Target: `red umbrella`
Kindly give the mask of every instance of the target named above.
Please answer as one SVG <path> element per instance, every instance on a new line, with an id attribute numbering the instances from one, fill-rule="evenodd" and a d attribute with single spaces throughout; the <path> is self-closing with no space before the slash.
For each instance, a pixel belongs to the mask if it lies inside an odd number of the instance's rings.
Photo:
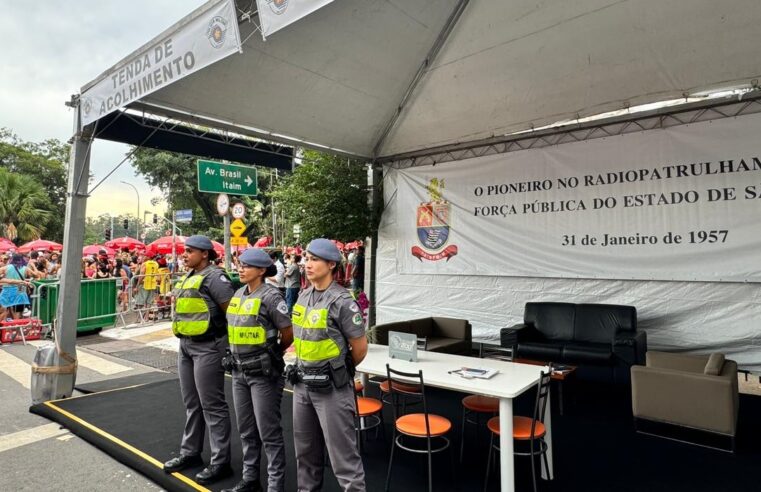
<path id="1" fill-rule="evenodd" d="M 11 241 L 5 238 L 0 238 L 0 253 L 5 253 L 9 251 L 10 250 L 16 250 L 18 247 Z"/>
<path id="2" fill-rule="evenodd" d="M 130 252 L 136 249 L 145 249 L 146 245 L 142 242 L 134 238 L 128 237 L 126 236 L 122 238 L 118 238 L 108 241 L 104 245 L 115 250 L 121 250 L 127 247 Z"/>
<path id="3" fill-rule="evenodd" d="M 270 245 L 272 238 L 268 236 L 265 236 L 258 239 L 253 246 L 257 248 L 264 248 Z"/>
<path id="4" fill-rule="evenodd" d="M 61 244 L 51 241 L 39 239 L 27 243 L 19 247 L 18 251 L 22 253 L 28 253 L 32 251 L 62 251 L 63 247 Z"/>
<path id="5" fill-rule="evenodd" d="M 91 245 L 83 247 L 83 256 L 98 255 L 100 250 L 104 249 L 109 257 L 113 258 L 115 255 L 115 250 L 109 247 L 102 245 Z"/>
<path id="6" fill-rule="evenodd" d="M 212 244 L 214 249 L 218 256 L 222 257 L 223 255 L 224 257 L 224 245 L 216 241 L 212 240 Z"/>
<path id="7" fill-rule="evenodd" d="M 172 236 L 164 236 L 146 246 L 146 252 L 148 253 L 171 254 L 173 249 L 172 244 Z M 176 238 L 176 250 L 177 254 L 182 254 L 184 251 L 185 236 L 178 236 Z"/>

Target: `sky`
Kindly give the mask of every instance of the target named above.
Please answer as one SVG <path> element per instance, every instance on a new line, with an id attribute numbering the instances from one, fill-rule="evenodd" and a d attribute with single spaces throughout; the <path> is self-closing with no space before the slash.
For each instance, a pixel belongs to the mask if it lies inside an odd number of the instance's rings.
<path id="1" fill-rule="evenodd" d="M 4 44 L 0 56 L 0 127 L 8 127 L 23 140 L 36 142 L 52 137 L 66 142 L 72 135 L 73 111 L 64 105 L 81 87 L 203 3 L 203 0 L 131 0 L 127 2 L 112 0 L 81 0 L 66 2 L 47 0 L 20 1 L 16 0 L 0 0 L 0 31 L 9 42 Z M 88 198 L 87 215 L 93 217 L 104 213 L 136 215 L 139 194 L 140 210 L 163 211 L 165 204 L 155 207 L 150 205 L 151 198 L 161 197 L 161 190 L 153 189 L 134 171 L 129 162 L 125 163 Z M 96 139 L 91 152 L 91 171 L 94 176 L 93 184 L 98 182 L 120 162 L 128 151 L 126 145 Z M 135 189 L 120 182 L 125 181 L 137 187 L 137 196 Z"/>

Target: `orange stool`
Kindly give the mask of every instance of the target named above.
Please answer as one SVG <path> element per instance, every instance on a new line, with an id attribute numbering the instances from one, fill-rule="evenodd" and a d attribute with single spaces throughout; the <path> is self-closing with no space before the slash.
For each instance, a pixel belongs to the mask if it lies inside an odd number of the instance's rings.
<path id="1" fill-rule="evenodd" d="M 546 433 L 546 428 L 543 422 L 545 417 L 547 398 L 549 392 L 552 370 L 541 373 L 532 417 L 513 416 L 513 440 L 529 443 L 529 452 L 522 452 L 514 451 L 514 455 L 525 456 L 530 456 L 532 472 L 533 490 L 537 491 L 536 481 L 535 456 L 539 455 L 543 458 L 545 468 L 549 470 L 547 455 L 548 446 L 544 440 Z M 487 422 L 487 426 L 491 432 L 491 435 L 484 486 L 484 491 L 488 488 L 489 472 L 495 449 L 499 452 L 499 445 L 495 442 L 495 436 L 500 437 L 500 428 L 499 417 L 493 417 Z M 536 443 L 540 449 L 535 450 Z"/>
<path id="2" fill-rule="evenodd" d="M 394 381 L 394 389 L 397 394 L 397 403 L 401 402 L 401 414 L 406 413 L 406 408 L 407 404 L 419 404 L 422 399 L 422 390 L 420 385 L 412 383 L 407 383 L 399 381 Z M 389 380 L 386 380 L 380 383 L 379 387 L 382 393 L 381 400 L 382 401 L 387 404 L 392 404 L 392 399 L 389 387 Z M 416 399 L 410 402 L 410 398 Z"/>
<path id="3" fill-rule="evenodd" d="M 357 419 L 355 425 L 355 429 L 357 433 L 357 442 L 361 453 L 362 446 L 362 432 L 374 428 L 376 429 L 376 439 L 378 434 L 378 430 L 380 427 L 385 441 L 385 429 L 382 412 L 383 404 L 380 400 L 373 398 L 358 396 L 355 392 L 356 415 Z"/>
<path id="4" fill-rule="evenodd" d="M 433 492 L 432 454 L 450 449 L 450 457 L 453 458 L 450 447 L 450 440 L 446 437 L 452 428 L 452 422 L 442 416 L 428 413 L 422 371 L 415 373 L 406 373 L 393 370 L 387 365 L 388 381 L 393 381 L 388 387 L 395 419 L 394 434 L 386 481 L 385 490 L 389 489 L 395 449 L 398 447 L 406 451 L 416 453 L 426 453 L 428 464 L 428 491 Z M 418 391 L 423 408 L 423 412 L 404 415 L 398 415 L 398 397 L 407 395 L 401 388 Z M 413 447 L 405 441 L 405 437 L 425 441 L 425 447 Z M 392 374 L 408 379 L 418 379 L 420 384 L 411 384 L 392 379 Z M 455 468 L 453 461 L 451 470 L 453 480 Z"/>
<path id="5" fill-rule="evenodd" d="M 463 398 L 462 403 L 463 409 L 462 414 L 461 435 L 460 462 L 463 462 L 465 439 L 465 429 L 466 423 L 474 424 L 478 427 L 481 422 L 479 417 L 483 414 L 494 416 L 498 414 L 499 408 L 499 400 L 495 398 L 478 395 L 470 395 Z M 467 417 L 475 415 L 475 420 Z"/>

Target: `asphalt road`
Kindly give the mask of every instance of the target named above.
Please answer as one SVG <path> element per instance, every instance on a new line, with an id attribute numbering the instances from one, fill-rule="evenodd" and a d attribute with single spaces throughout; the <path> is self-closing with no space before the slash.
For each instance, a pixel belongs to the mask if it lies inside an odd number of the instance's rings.
<path id="1" fill-rule="evenodd" d="M 0 426 L 0 462 L 3 466 L 0 475 L 0 491 L 154 491 L 162 489 L 140 474 L 124 466 L 96 448 L 53 423 L 28 412 L 31 403 L 30 390 L 30 364 L 34 357 L 37 346 L 18 344 L 0 346 L 0 413 L 4 422 Z M 77 383 L 94 382 L 157 370 L 156 365 L 172 371 L 173 367 L 167 367 L 176 356 L 170 349 L 157 348 L 155 342 L 161 342 L 165 329 L 147 333 L 139 340 L 106 338 L 97 334 L 79 338 L 77 348 L 80 367 L 77 376 Z M 129 359 L 116 357 L 111 354 L 129 354 Z M 133 362 L 136 358 L 144 363 Z"/>

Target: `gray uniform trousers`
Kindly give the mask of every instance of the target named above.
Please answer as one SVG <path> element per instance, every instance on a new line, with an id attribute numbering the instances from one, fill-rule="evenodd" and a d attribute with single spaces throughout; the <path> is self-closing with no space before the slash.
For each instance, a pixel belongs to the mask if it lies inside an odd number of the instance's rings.
<path id="1" fill-rule="evenodd" d="M 283 492 L 285 488 L 285 447 L 281 421 L 281 403 L 285 381 L 283 377 L 273 378 L 262 376 L 249 376 L 235 369 L 233 375 L 233 396 L 237 421 L 243 449 L 243 473 L 242 478 L 248 481 L 259 481 L 261 448 L 262 444 L 267 456 L 268 468 L 268 492 Z"/>
<path id="2" fill-rule="evenodd" d="M 221 364 L 227 345 L 227 337 L 219 337 L 213 340 L 199 342 L 184 338 L 180 339 L 180 348 L 178 358 L 178 370 L 183 401 L 186 409 L 186 421 L 182 439 L 181 454 L 187 456 L 200 455 L 203 449 L 205 430 L 208 425 L 211 454 L 210 464 L 216 465 L 230 463 L 231 459 L 230 451 L 231 423 L 224 390 L 224 370 Z"/>
<path id="3" fill-rule="evenodd" d="M 293 410 L 294 443 L 297 463 L 298 492 L 314 492 L 322 490 L 324 458 L 324 446 L 326 446 L 333 471 L 343 492 L 365 492 L 365 476 L 362 461 L 357 444 L 355 426 L 355 405 L 353 386 L 347 385 L 340 389 L 334 389 L 327 393 L 309 392 L 301 382 L 294 386 Z"/>

